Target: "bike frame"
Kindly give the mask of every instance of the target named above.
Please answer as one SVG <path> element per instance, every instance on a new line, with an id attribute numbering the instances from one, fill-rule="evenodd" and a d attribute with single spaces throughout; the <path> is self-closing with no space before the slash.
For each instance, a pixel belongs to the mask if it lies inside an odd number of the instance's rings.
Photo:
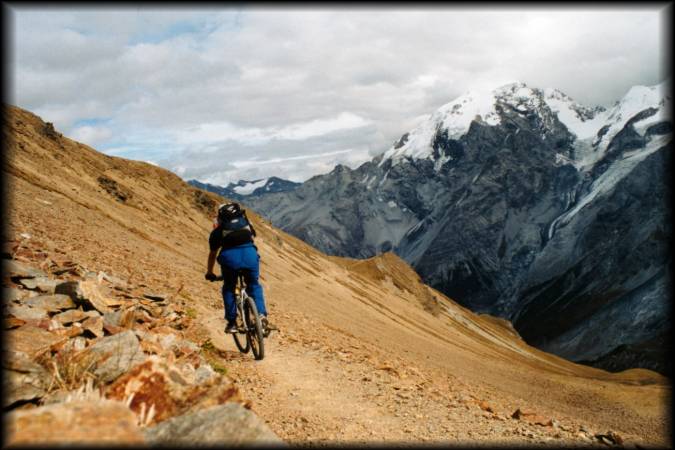
<path id="1" fill-rule="evenodd" d="M 248 295 L 243 274 L 238 273 L 234 291 L 235 297 L 235 304 L 238 312 L 238 316 L 241 320 L 241 326 L 238 326 L 238 331 L 233 336 L 237 348 L 243 353 L 247 353 L 252 350 L 256 360 L 261 360 L 264 356 L 264 339 L 266 336 L 262 329 L 258 312 L 253 298 Z M 246 346 L 239 341 L 238 335 L 244 335 L 246 340 Z M 222 281 L 224 277 L 220 276 L 213 281 Z M 248 305 L 249 312 L 247 310 L 246 305 Z"/>

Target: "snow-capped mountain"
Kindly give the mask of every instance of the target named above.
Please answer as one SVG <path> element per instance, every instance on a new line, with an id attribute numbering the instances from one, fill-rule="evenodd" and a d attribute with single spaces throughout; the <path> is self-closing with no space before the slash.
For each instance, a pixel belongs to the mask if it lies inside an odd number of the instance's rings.
<path id="1" fill-rule="evenodd" d="M 667 183 L 672 134 L 669 85 L 635 86 L 611 108 L 582 106 L 557 89 L 537 89 L 515 82 L 489 92 L 468 92 L 429 115 L 429 119 L 397 140 L 390 149 L 354 170 L 339 165 L 329 174 L 314 177 L 292 191 L 249 199 L 248 205 L 271 220 L 276 225 L 330 254 L 365 258 L 391 249 L 412 264 L 424 280 L 470 308 L 509 318 L 527 341 L 571 359 L 595 360 L 625 344 L 638 344 L 664 334 L 669 326 L 668 309 L 671 221 Z"/>
<path id="2" fill-rule="evenodd" d="M 269 193 L 286 192 L 293 190 L 301 184 L 276 177 L 270 177 L 253 181 L 241 180 L 236 183 L 231 183 L 224 187 L 200 182 L 197 180 L 189 180 L 188 183 L 194 186 L 220 195 L 230 199 L 243 202 L 248 197 L 254 197 Z"/>

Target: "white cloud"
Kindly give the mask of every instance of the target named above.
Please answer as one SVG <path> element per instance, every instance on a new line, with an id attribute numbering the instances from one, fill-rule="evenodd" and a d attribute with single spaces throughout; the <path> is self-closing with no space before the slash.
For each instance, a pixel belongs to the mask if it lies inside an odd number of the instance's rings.
<path id="1" fill-rule="evenodd" d="M 81 126 L 76 128 L 70 133 L 69 137 L 74 140 L 84 143 L 90 146 L 95 147 L 99 144 L 104 142 L 111 138 L 113 134 L 109 128 L 100 126 Z"/>
<path id="2" fill-rule="evenodd" d="M 655 84 L 663 80 L 664 23 L 658 4 L 643 8 L 609 9 L 445 8 L 302 9 L 238 8 L 96 8 L 12 7 L 15 25 L 9 70 L 13 80 L 10 101 L 53 122 L 65 135 L 78 136 L 108 152 L 156 162 L 167 168 L 182 166 L 186 175 L 205 177 L 217 173 L 239 176 L 229 162 L 250 159 L 270 160 L 317 154 L 325 156 L 296 160 L 295 167 L 279 167 L 292 178 L 305 179 L 338 160 L 357 165 L 363 156 L 380 153 L 424 116 L 468 89 L 497 87 L 508 80 L 521 80 L 535 87 L 557 87 L 584 104 L 610 104 L 635 84 Z M 105 127 L 82 128 L 81 121 L 108 117 Z M 275 175 L 273 164 L 256 169 L 260 177 Z"/>
<path id="3" fill-rule="evenodd" d="M 357 115 L 347 112 L 343 112 L 334 117 L 326 119 L 319 119 L 301 123 L 290 124 L 284 127 L 252 128 L 238 128 L 228 122 L 205 123 L 194 127 L 174 132 L 174 137 L 177 142 L 185 144 L 192 143 L 206 143 L 230 140 L 237 141 L 243 144 L 252 146 L 266 144 L 272 140 L 289 140 L 296 141 L 324 135 L 338 131 L 364 127 L 372 123 Z M 202 149 L 207 153 L 214 151 L 217 147 L 210 146 Z"/>

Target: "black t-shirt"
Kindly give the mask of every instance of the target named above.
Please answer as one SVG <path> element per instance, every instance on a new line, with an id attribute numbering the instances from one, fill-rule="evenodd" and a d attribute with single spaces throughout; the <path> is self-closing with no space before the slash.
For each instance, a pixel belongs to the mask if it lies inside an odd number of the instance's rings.
<path id="1" fill-rule="evenodd" d="M 212 231 L 209 237 L 209 245 L 211 251 L 216 251 L 221 247 L 224 249 L 233 247 L 253 242 L 254 233 L 252 231 L 250 224 L 242 228 L 234 231 L 226 230 L 220 225 Z"/>

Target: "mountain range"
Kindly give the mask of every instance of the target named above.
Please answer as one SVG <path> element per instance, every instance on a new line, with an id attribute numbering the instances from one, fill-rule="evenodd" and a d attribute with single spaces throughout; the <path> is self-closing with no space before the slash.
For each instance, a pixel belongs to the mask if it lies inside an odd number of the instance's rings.
<path id="1" fill-rule="evenodd" d="M 338 164 L 330 173 L 313 177 L 291 191 L 246 198 L 245 203 L 280 228 L 332 255 L 366 258 L 391 250 L 413 266 L 425 282 L 475 311 L 491 313 L 511 320 L 520 334 L 532 345 L 571 359 L 618 370 L 636 366 L 671 372 L 663 347 L 669 328 L 671 218 L 668 182 L 672 143 L 669 84 L 633 87 L 611 108 L 583 106 L 558 89 L 539 89 L 515 82 L 487 92 L 470 92 L 439 108 L 417 127 L 403 134 L 387 151 L 355 169 Z"/>
<path id="2" fill-rule="evenodd" d="M 276 177 L 267 178 L 249 181 L 247 180 L 240 180 L 235 183 L 233 182 L 224 187 L 208 183 L 204 183 L 194 179 L 188 180 L 187 183 L 193 186 L 222 196 L 232 200 L 241 201 L 249 197 L 257 197 L 269 193 L 287 192 L 293 190 L 301 184 Z"/>

